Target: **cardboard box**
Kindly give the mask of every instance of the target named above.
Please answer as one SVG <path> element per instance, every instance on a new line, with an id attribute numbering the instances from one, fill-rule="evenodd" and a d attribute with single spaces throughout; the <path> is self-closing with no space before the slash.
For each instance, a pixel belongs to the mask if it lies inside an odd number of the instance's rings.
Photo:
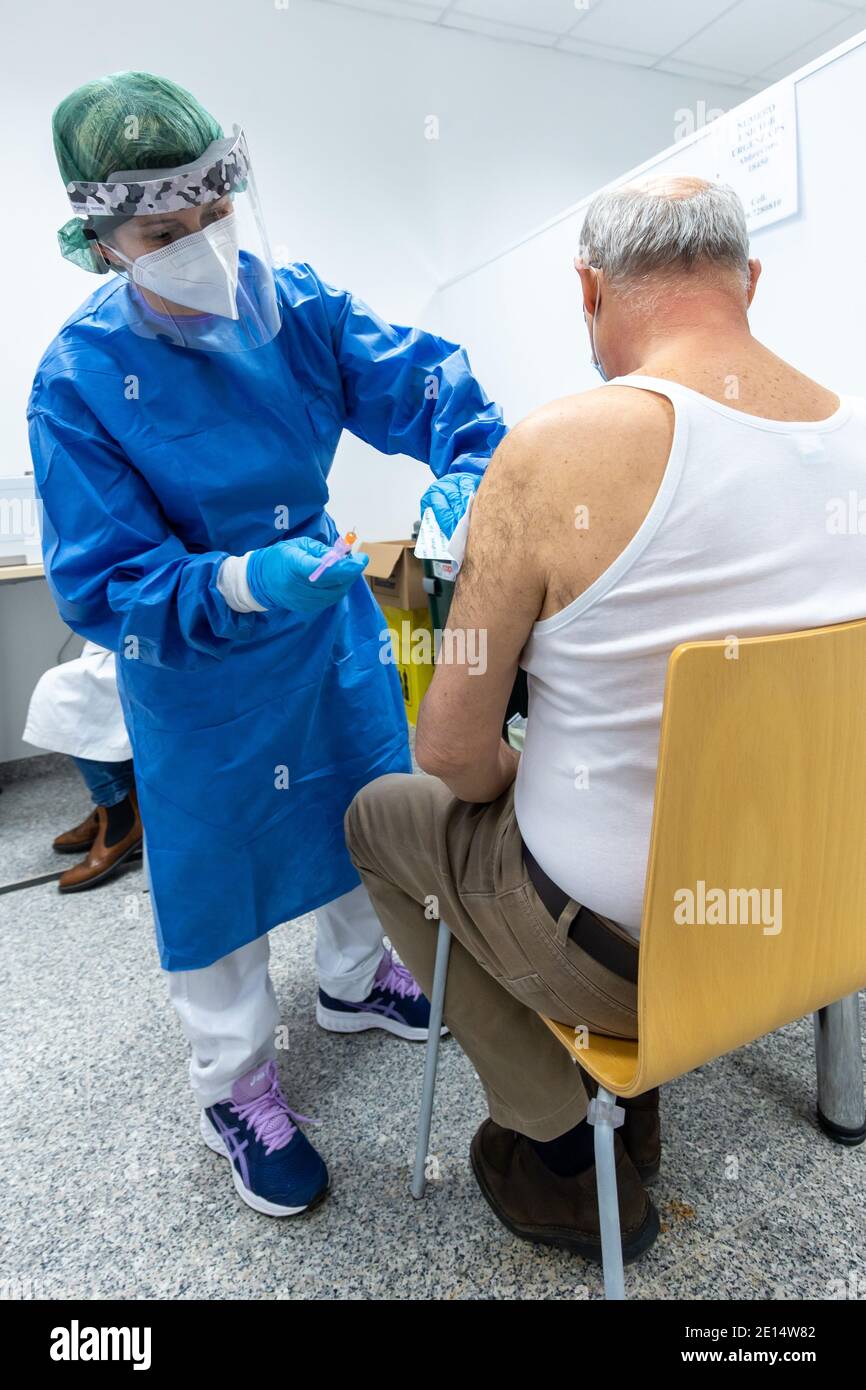
<path id="1" fill-rule="evenodd" d="M 365 577 L 383 612 L 386 624 L 392 632 L 392 644 L 408 719 L 412 724 L 416 722 L 421 702 L 432 679 L 434 669 L 433 650 L 433 632 L 427 593 L 424 587 L 424 565 L 414 555 L 415 539 L 363 543 L 358 549 L 370 557 Z M 429 659 L 419 660 L 417 653 L 422 650 L 429 652 Z M 414 640 L 415 634 L 426 639 L 417 644 Z"/>
<path id="2" fill-rule="evenodd" d="M 381 605 L 387 605 L 409 612 L 427 606 L 427 596 L 423 584 L 423 563 L 414 556 L 415 540 L 402 540 L 364 543 L 358 547 L 358 552 L 367 554 L 370 558 L 365 574 L 368 584 Z"/>

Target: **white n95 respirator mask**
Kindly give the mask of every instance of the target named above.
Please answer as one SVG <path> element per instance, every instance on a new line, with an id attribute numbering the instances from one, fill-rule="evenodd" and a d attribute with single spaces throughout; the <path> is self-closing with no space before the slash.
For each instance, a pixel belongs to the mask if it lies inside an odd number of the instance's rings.
<path id="1" fill-rule="evenodd" d="M 103 182 L 70 181 L 66 187 L 74 217 L 62 230 L 61 246 L 76 262 L 97 273 L 117 272 L 129 281 L 128 290 L 115 299 L 130 329 L 140 336 L 186 348 L 211 352 L 251 351 L 271 342 L 281 329 L 281 301 L 244 131 L 235 125 L 232 135 L 215 139 L 195 160 L 178 166 L 114 171 Z M 146 239 L 154 218 L 179 236 L 168 244 Z M 191 230 L 188 212 L 200 208 L 199 230 Z M 143 249 L 160 246 L 134 260 L 132 248 Z"/>
<path id="2" fill-rule="evenodd" d="M 207 314 L 238 320 L 237 294 L 239 259 L 239 241 L 235 214 L 231 213 L 201 230 L 179 239 L 156 251 L 138 258 L 131 266 L 131 279 L 139 286 L 159 296 L 162 300 Z"/>
<path id="3" fill-rule="evenodd" d="M 245 135 L 237 124 L 231 134 L 212 141 L 191 163 L 162 168 L 114 171 L 100 182 L 72 180 L 66 187 L 74 219 L 61 230 L 61 249 L 79 264 L 101 275 L 113 270 L 129 281 L 128 291 L 115 300 L 130 329 L 140 336 L 208 352 L 246 352 L 273 341 L 282 323 L 281 301 Z M 178 239 L 165 245 L 145 239 L 157 216 L 161 226 L 179 232 Z M 133 261 L 121 247 L 161 247 Z M 200 208 L 200 231 L 189 231 L 189 208 Z"/>

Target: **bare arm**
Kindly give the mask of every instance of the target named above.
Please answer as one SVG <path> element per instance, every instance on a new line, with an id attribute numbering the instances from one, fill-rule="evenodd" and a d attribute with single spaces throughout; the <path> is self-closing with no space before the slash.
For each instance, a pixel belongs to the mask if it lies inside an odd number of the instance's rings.
<path id="1" fill-rule="evenodd" d="M 457 584 L 434 678 L 420 710 L 415 753 L 422 769 L 440 777 L 460 800 L 483 802 L 494 800 L 509 786 L 517 771 L 517 755 L 501 737 L 502 722 L 517 671 L 519 657 L 543 603 L 545 588 L 542 566 L 528 541 L 531 486 L 527 476 L 526 446 L 519 428 L 499 446 L 475 500 L 465 560 Z"/>
<path id="2" fill-rule="evenodd" d="M 437 669 L 420 712 L 415 751 L 421 768 L 440 777 L 459 799 L 483 802 L 497 798 L 515 777 L 518 758 L 501 737 L 502 722 L 522 651 L 536 621 L 562 610 L 597 579 L 627 545 L 645 517 L 661 480 L 670 447 L 673 414 L 666 399 L 624 387 L 608 387 L 547 405 L 516 427 L 498 448 L 475 499 L 466 557 L 456 588 Z M 589 523 L 577 525 L 577 513 L 585 513 Z"/>

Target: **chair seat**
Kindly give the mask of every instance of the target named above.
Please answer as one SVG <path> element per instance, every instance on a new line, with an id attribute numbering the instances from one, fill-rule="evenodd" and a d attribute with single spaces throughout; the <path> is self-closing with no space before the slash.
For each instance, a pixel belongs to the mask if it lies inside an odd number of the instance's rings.
<path id="1" fill-rule="evenodd" d="M 576 1062 L 598 1082 L 616 1095 L 629 1098 L 638 1071 L 638 1041 L 614 1038 L 599 1034 L 590 1034 L 587 1043 L 585 1035 L 581 1032 L 579 1046 L 577 1033 L 574 1028 L 541 1015 L 543 1021 Z"/>

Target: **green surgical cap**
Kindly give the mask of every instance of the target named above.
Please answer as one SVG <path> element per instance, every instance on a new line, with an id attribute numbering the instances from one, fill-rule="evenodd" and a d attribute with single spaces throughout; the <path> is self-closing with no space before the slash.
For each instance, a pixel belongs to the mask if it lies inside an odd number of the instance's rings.
<path id="1" fill-rule="evenodd" d="M 52 118 L 54 148 L 63 183 L 84 181 L 103 182 L 116 170 L 170 168 L 195 161 L 211 143 L 224 137 L 222 128 L 188 91 L 165 78 L 143 72 L 123 72 L 99 78 L 78 87 L 57 106 Z M 85 222 L 75 216 L 57 234 L 63 256 L 88 270 L 104 273 L 106 266 L 84 234 Z"/>

